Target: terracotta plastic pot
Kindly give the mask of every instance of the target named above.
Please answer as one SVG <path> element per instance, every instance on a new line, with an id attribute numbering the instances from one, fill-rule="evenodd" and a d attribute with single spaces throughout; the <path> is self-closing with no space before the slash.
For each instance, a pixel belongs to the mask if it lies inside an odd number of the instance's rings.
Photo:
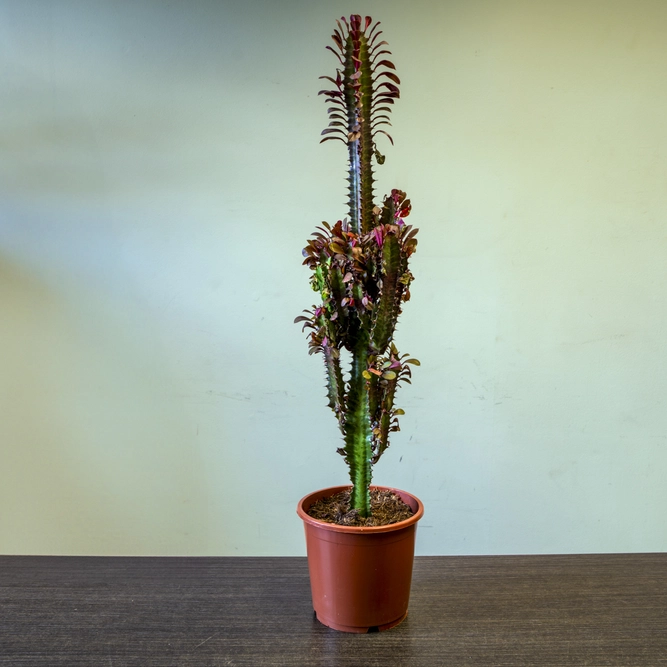
<path id="1" fill-rule="evenodd" d="M 399 624 L 407 615 L 413 566 L 416 525 L 423 514 L 423 505 L 419 499 L 401 490 L 391 489 L 415 512 L 409 519 L 390 525 L 374 527 L 342 526 L 315 520 L 306 513 L 312 504 L 322 498 L 347 490 L 349 485 L 319 490 L 304 497 L 298 504 L 297 513 L 304 522 L 313 605 L 318 621 L 339 631 L 358 633 L 386 630 Z M 370 487 L 386 490 L 389 487 Z"/>

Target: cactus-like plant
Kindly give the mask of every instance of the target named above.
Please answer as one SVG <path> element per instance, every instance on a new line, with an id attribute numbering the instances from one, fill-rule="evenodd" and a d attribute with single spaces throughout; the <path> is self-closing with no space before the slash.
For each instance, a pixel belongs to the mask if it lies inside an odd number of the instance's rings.
<path id="1" fill-rule="evenodd" d="M 329 406 L 335 413 L 345 444 L 338 450 L 349 466 L 352 484 L 351 505 L 363 518 L 370 515 L 370 486 L 372 468 L 389 445 L 389 433 L 399 430 L 398 415 L 404 414 L 403 410 L 394 408 L 395 391 L 401 382 L 410 382 L 410 364 L 420 365 L 418 361 L 399 354 L 393 338 L 402 303 L 409 300 L 412 276 L 407 263 L 417 246 L 416 230 L 403 222 L 412 207 L 404 192 L 394 188 L 378 207 L 373 200 L 373 158 L 381 165 L 384 160 L 374 142 L 380 133 L 393 140 L 382 127 L 389 125 L 389 113 L 399 94 L 399 81 L 377 23 L 368 17 L 353 15 L 338 22 L 332 36 L 335 47 L 327 46 L 336 56 L 340 64 L 335 77 L 323 76 L 333 85 L 332 89 L 319 91 L 328 104 L 329 125 L 322 133 L 322 142 L 339 139 L 348 149 L 349 216 L 333 225 L 324 222 L 316 230 L 303 251 L 304 263 L 312 269 L 311 285 L 323 300 L 295 320 L 309 330 L 309 353 L 322 353 L 325 365 Z M 341 364 L 341 353 L 344 349 L 351 354 L 350 371 L 345 378 Z"/>

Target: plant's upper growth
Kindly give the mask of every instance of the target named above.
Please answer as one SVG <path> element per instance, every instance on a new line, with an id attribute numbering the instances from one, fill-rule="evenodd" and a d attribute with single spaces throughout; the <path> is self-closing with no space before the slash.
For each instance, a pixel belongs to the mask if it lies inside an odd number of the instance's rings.
<path id="1" fill-rule="evenodd" d="M 417 246 L 416 229 L 404 223 L 412 205 L 404 192 L 395 188 L 378 207 L 373 200 L 373 158 L 381 165 L 384 160 L 374 141 L 380 132 L 392 140 L 383 127 L 388 126 L 391 107 L 399 96 L 399 80 L 384 41 L 380 39 L 379 21 L 373 25 L 372 18 L 353 15 L 338 22 L 332 37 L 336 48 L 330 47 L 340 62 L 335 77 L 320 77 L 330 81 L 335 88 L 321 91 L 328 103 L 329 126 L 323 131 L 324 140 L 341 140 L 348 148 L 349 217 L 332 225 L 325 222 L 317 228 L 304 250 L 304 263 L 312 269 L 311 287 L 321 295 L 322 302 L 295 319 L 309 330 L 310 353 L 323 353 L 325 364 L 329 404 L 337 418 L 346 445 L 339 449 L 349 466 L 352 483 L 351 505 L 364 517 L 370 513 L 369 487 L 371 479 L 371 467 L 389 446 L 389 432 L 400 430 L 397 417 L 404 411 L 393 407 L 395 391 L 401 382 L 410 382 L 410 365 L 420 363 L 399 353 L 393 338 L 402 304 L 411 298 L 409 288 L 413 278 L 407 263 Z M 341 349 L 351 352 L 350 376 L 344 378 L 341 365 Z"/>

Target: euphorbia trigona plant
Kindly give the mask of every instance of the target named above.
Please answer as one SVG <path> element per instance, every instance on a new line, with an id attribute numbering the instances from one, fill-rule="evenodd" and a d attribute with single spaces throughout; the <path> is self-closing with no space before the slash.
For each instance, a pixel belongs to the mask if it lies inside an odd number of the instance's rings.
<path id="1" fill-rule="evenodd" d="M 339 450 L 349 465 L 352 484 L 351 507 L 365 518 L 370 514 L 370 485 L 373 466 L 388 447 L 390 432 L 399 430 L 397 416 L 405 413 L 393 407 L 395 392 L 401 382 L 410 382 L 410 365 L 420 363 L 399 353 L 393 338 L 402 303 L 410 299 L 409 287 L 413 277 L 408 268 L 408 260 L 417 247 L 416 230 L 403 222 L 411 207 L 405 193 L 395 189 L 377 206 L 373 198 L 374 181 L 373 158 L 381 165 L 384 161 L 374 142 L 380 132 L 394 142 L 382 127 L 389 125 L 390 108 L 399 97 L 399 80 L 378 26 L 371 18 L 353 15 L 338 22 L 332 36 L 336 48 L 328 47 L 341 62 L 335 77 L 320 77 L 333 83 L 332 89 L 320 91 L 328 104 L 329 126 L 323 132 L 322 142 L 330 140 L 342 141 L 348 148 L 349 217 L 332 226 L 325 222 L 314 233 L 303 252 L 306 264 L 312 269 L 311 287 L 321 295 L 322 302 L 295 319 L 309 329 L 309 353 L 322 353 L 325 364 L 329 404 L 337 418 L 345 443 Z M 352 354 L 349 374 L 343 375 L 340 356 L 343 349 Z"/>

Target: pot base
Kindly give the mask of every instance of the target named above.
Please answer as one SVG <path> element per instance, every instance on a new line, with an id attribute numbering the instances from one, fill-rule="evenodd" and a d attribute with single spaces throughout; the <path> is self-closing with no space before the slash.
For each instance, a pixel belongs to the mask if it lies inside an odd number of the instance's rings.
<path id="1" fill-rule="evenodd" d="M 315 611 L 315 616 L 320 623 L 335 630 L 349 633 L 362 634 L 386 631 L 400 624 L 407 616 L 407 612 L 397 619 L 388 623 L 378 626 L 362 627 L 364 626 L 348 626 L 324 620 L 317 615 Z"/>

